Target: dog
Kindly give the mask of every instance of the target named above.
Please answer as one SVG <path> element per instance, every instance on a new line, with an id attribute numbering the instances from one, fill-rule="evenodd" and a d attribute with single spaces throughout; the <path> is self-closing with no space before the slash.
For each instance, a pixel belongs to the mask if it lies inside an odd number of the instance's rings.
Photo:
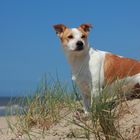
<path id="1" fill-rule="evenodd" d="M 112 85 L 116 80 L 120 80 L 121 82 L 124 78 L 126 82 L 128 83 L 124 85 L 124 89 L 130 88 L 134 90 L 140 88 L 140 62 L 136 60 L 130 58 L 126 58 L 118 55 L 113 54 L 109 52 L 97 50 L 98 49 L 91 48 L 88 42 L 88 36 L 92 26 L 91 24 L 81 24 L 79 27 L 75 28 L 69 28 L 66 26 L 62 24 L 57 24 L 53 26 L 57 35 L 60 39 L 63 47 L 64 52 L 70 65 L 71 65 L 72 73 L 72 80 L 76 81 L 76 83 L 80 89 L 82 94 L 84 110 L 85 113 L 88 113 L 91 106 L 92 101 L 94 97 L 96 98 L 99 94 L 102 89 L 107 85 Z"/>

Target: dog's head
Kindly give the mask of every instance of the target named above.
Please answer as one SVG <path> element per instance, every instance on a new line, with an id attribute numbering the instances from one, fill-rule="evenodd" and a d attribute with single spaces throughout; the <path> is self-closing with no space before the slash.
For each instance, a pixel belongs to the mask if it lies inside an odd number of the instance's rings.
<path id="1" fill-rule="evenodd" d="M 87 40 L 88 34 L 90 30 L 91 27 L 92 29 L 92 25 L 90 24 L 81 24 L 79 27 L 75 28 L 69 28 L 62 24 L 56 24 L 58 25 L 54 25 L 54 30 L 55 28 L 56 33 L 60 39 L 63 46 L 66 51 L 70 53 L 70 52 L 75 53 L 73 52 L 78 53 L 83 52 L 88 47 L 88 43 Z"/>

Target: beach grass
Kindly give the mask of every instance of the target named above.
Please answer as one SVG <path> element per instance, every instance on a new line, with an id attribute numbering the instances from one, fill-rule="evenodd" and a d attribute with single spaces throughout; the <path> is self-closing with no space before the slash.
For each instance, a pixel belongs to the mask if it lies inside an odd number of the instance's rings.
<path id="1" fill-rule="evenodd" d="M 45 78 L 38 88 L 33 96 L 24 97 L 24 101 L 20 101 L 24 104 L 24 110 L 23 108 L 22 113 L 17 110 L 16 117 L 16 122 L 12 123 L 11 121 L 7 119 L 9 127 L 16 136 L 18 137 L 26 134 L 30 140 L 37 134 L 41 135 L 43 137 L 47 134 L 47 130 L 51 129 L 51 126 L 58 123 L 67 116 L 72 113 L 75 114 L 78 112 L 78 115 L 76 115 L 69 120 L 68 121 L 72 124 L 79 127 L 81 131 L 85 139 L 93 139 L 90 137 L 94 135 L 94 140 L 126 140 L 121 133 L 119 118 L 123 111 L 121 104 L 126 101 L 126 99 L 122 89 L 125 81 L 121 83 L 119 82 L 113 85 L 112 89 L 107 85 L 103 90 L 99 90 L 99 96 L 94 98 L 93 99 L 92 106 L 88 115 L 86 115 L 82 112 L 79 113 L 78 110 L 82 108 L 81 98 L 76 86 L 73 82 L 71 90 L 68 88 L 69 86 L 59 80 L 59 78 L 54 79 L 50 82 Z M 75 137 L 77 132 L 72 130 L 72 136 Z"/>
<path id="2" fill-rule="evenodd" d="M 51 82 L 46 80 L 46 79 L 47 78 L 43 79 L 33 96 L 30 96 L 24 97 L 24 101 L 22 100 L 20 101 L 21 103 L 24 107 L 22 111 L 17 109 L 16 113 L 16 118 L 17 122 L 12 124 L 11 120 L 7 119 L 9 127 L 15 135 L 20 136 L 24 134 L 28 135 L 30 140 L 30 135 L 34 135 L 33 134 L 32 128 L 38 128 L 40 133 L 42 130 L 41 134 L 42 134 L 47 130 L 49 129 L 52 124 L 58 123 L 60 119 L 61 119 L 70 113 L 75 107 L 77 103 L 76 102 L 78 95 L 74 94 L 74 92 L 70 91 L 65 83 L 61 83 L 57 77 L 57 79 L 53 79 Z M 75 89 L 73 84 L 74 91 L 75 90 L 76 92 L 76 87 Z M 10 114 L 10 113 L 11 112 L 7 113 Z"/>

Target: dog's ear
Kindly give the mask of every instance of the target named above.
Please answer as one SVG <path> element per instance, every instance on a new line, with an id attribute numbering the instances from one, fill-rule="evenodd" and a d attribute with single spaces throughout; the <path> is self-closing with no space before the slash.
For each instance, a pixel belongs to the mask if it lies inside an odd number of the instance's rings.
<path id="1" fill-rule="evenodd" d="M 67 27 L 65 25 L 61 24 L 57 24 L 53 26 L 55 30 L 57 35 L 58 35 L 60 38 Z"/>
<path id="2" fill-rule="evenodd" d="M 78 27 L 80 28 L 86 32 L 88 32 L 86 33 L 90 32 L 90 28 L 92 28 L 92 25 L 88 23 L 84 24 L 82 24 Z"/>

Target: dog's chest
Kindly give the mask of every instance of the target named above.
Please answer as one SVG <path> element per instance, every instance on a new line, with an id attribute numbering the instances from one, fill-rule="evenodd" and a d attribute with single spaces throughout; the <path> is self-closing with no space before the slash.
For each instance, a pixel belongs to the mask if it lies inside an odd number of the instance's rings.
<path id="1" fill-rule="evenodd" d="M 92 86 L 94 86 L 94 84 L 98 84 L 97 83 L 102 85 L 103 83 L 104 78 L 103 65 L 104 57 L 105 53 L 104 52 L 93 50 L 92 47 L 89 51 L 88 58 L 84 59 L 86 60 L 80 63 L 82 64 L 78 65 L 77 63 L 76 68 L 75 70 L 74 68 L 73 75 L 72 79 L 76 81 L 78 85 L 82 90 L 86 92 L 86 91 L 90 91 Z"/>

